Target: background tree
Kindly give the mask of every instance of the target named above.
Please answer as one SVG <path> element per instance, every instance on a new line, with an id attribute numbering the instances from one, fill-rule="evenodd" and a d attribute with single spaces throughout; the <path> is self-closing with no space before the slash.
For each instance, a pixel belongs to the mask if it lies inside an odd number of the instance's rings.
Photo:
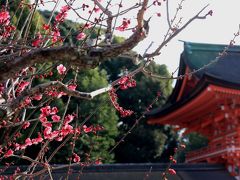
<path id="1" fill-rule="evenodd" d="M 176 141 L 176 134 L 172 131 L 170 127 L 164 126 L 152 126 L 147 124 L 146 119 L 141 120 L 137 126 L 126 139 L 122 146 L 118 146 L 115 152 L 117 162 L 126 163 L 126 162 L 130 163 L 134 162 L 138 163 L 143 162 L 158 162 L 162 160 L 168 160 L 168 158 L 162 159 L 160 158 L 162 153 L 164 149 L 169 152 L 175 148 L 176 144 L 171 145 L 170 148 L 164 148 L 164 145 Z M 154 97 L 155 97 L 157 93 L 161 93 L 161 95 L 158 102 L 155 103 L 152 108 L 161 107 L 170 94 L 172 89 L 171 82 L 172 84 L 172 80 L 165 80 L 153 79 L 142 74 L 135 75 L 135 79 L 138 83 L 134 89 L 130 89 L 122 91 L 118 91 L 119 102 L 124 108 L 134 110 L 134 116 L 126 117 L 120 117 L 119 122 L 119 131 L 120 129 L 119 139 L 130 129 L 142 112 L 146 110 Z M 109 81 L 112 82 L 133 69 L 136 69 L 137 65 L 134 65 L 133 62 L 126 58 L 118 58 L 111 60 L 107 61 L 101 65 L 101 68 L 106 69 L 108 73 Z M 160 75 L 164 77 L 171 77 L 165 65 L 158 65 L 154 63 L 148 66 L 148 70 L 152 72 Z"/>
<path id="2" fill-rule="evenodd" d="M 103 131 L 92 134 L 86 134 L 81 137 L 76 143 L 75 148 L 84 161 L 86 154 L 90 153 L 91 160 L 100 159 L 104 162 L 110 163 L 114 161 L 114 154 L 108 153 L 109 148 L 114 145 L 116 137 L 118 133 L 117 124 L 118 117 L 115 110 L 112 106 L 109 106 L 109 99 L 106 94 L 95 98 L 91 101 L 85 101 L 80 99 L 72 98 L 69 104 L 68 112 L 72 112 L 76 111 L 76 105 L 79 109 L 79 112 L 81 112 L 79 119 L 79 124 L 84 124 L 89 127 L 93 125 L 98 126 L 100 125 L 103 129 Z M 77 81 L 78 87 L 77 89 L 81 91 L 91 91 L 97 88 L 101 88 L 107 85 L 106 72 L 97 68 L 90 70 L 84 70 L 78 73 Z M 70 141 L 65 147 L 65 150 L 60 151 L 53 160 L 53 162 L 58 163 L 67 163 L 71 155 L 71 148 L 70 144 L 74 142 Z M 63 107 L 58 111 L 64 111 L 64 104 L 66 104 L 68 99 L 62 97 L 61 102 L 57 102 Z M 68 73 L 67 79 L 70 81 L 75 75 L 75 73 Z M 87 118 L 88 122 L 84 122 Z M 97 113 L 93 112 L 97 110 Z M 60 144 L 54 144 L 57 146 Z M 51 149 L 55 149 L 53 146 Z"/>
<path id="3" fill-rule="evenodd" d="M 186 157 L 186 153 L 205 147 L 208 145 L 208 139 L 204 136 L 200 134 L 193 132 L 195 133 L 192 133 L 188 134 L 183 137 L 183 140 L 186 145 L 186 146 L 185 150 L 179 153 L 177 157 L 179 162 L 184 162 Z"/>

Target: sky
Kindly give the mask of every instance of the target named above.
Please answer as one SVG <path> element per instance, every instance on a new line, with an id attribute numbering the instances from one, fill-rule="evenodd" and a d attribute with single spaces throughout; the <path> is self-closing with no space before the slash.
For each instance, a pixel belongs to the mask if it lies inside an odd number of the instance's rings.
<path id="1" fill-rule="evenodd" d="M 208 16 L 207 19 L 201 20 L 196 20 L 185 29 L 178 35 L 161 51 L 161 55 L 155 59 L 157 63 L 162 64 L 166 64 L 170 72 L 175 71 L 179 65 L 180 55 L 183 50 L 183 45 L 182 41 L 197 42 L 203 43 L 220 44 L 228 44 L 231 39 L 233 38 L 233 34 L 237 31 L 240 23 L 240 0 L 230 0 L 226 1 L 222 0 L 185 0 L 181 11 L 180 12 L 179 17 L 183 17 L 183 22 L 185 22 L 190 18 L 196 14 L 201 8 L 208 4 L 209 5 L 202 15 L 205 15 L 209 10 L 213 10 L 213 16 Z M 134 49 L 140 53 L 140 54 L 144 53 L 149 44 L 153 41 L 153 45 L 149 52 L 158 46 L 161 42 L 167 30 L 167 25 L 165 9 L 165 4 L 163 1 L 161 6 L 151 10 L 145 15 L 146 20 L 148 17 L 153 16 L 150 22 L 150 29 L 149 36 Z M 175 0 L 169 0 L 170 14 L 170 18 L 174 16 L 176 8 L 176 6 L 179 1 Z M 125 16 L 125 17 L 134 19 L 136 16 L 136 11 L 133 11 Z M 74 21 L 78 18 L 76 16 L 73 12 L 69 12 L 68 18 Z M 118 35 L 128 37 L 132 32 L 126 32 L 124 33 L 118 33 Z M 50 10 L 53 6 L 49 3 L 43 7 Z M 124 4 L 128 3 L 129 4 L 137 1 L 123 0 Z M 60 1 L 59 8 L 64 5 L 64 0 Z M 75 3 L 80 4 L 91 0 L 80 1 Z M 240 45 L 240 38 L 237 38 L 236 44 Z M 159 12 L 161 13 L 161 18 L 155 15 Z M 112 0 L 112 2 L 118 2 L 118 0 Z"/>

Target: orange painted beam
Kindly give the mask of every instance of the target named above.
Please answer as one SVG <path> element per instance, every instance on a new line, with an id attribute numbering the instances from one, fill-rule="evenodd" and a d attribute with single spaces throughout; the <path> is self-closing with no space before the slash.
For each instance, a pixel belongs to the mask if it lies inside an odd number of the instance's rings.
<path id="1" fill-rule="evenodd" d="M 210 85 L 204 90 L 196 97 L 187 103 L 180 107 L 174 111 L 160 118 L 153 118 L 148 120 L 149 125 L 150 124 L 159 124 L 182 125 L 184 121 L 189 120 L 187 121 L 192 121 L 198 117 L 196 116 L 200 116 L 203 115 L 204 109 L 211 112 L 214 108 L 211 108 L 211 106 L 216 106 L 216 103 L 223 103 L 224 99 L 227 98 L 235 98 L 235 97 L 240 95 L 240 90 L 225 88 L 214 85 Z M 216 93 L 220 96 L 215 102 L 214 98 Z M 240 99 L 238 99 L 237 103 L 240 104 Z M 213 104 L 209 106 L 208 106 L 211 102 Z M 197 110 L 200 109 L 201 111 Z"/>
<path id="2" fill-rule="evenodd" d="M 203 104 L 208 102 L 213 96 L 214 95 L 210 88 L 207 88 L 196 97 L 189 102 L 183 106 L 180 107 L 174 111 L 168 114 L 167 115 L 160 118 L 157 118 L 148 120 L 148 123 L 151 124 L 172 124 L 172 122 L 173 120 L 176 124 L 176 120 L 174 119 L 179 119 L 179 118 L 183 119 L 183 117 L 193 110 L 199 108 L 199 104 Z"/>

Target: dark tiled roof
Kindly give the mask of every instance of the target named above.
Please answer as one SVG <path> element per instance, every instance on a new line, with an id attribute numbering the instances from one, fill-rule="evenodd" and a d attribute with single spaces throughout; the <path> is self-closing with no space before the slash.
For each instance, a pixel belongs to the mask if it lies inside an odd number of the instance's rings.
<path id="1" fill-rule="evenodd" d="M 227 50 L 227 54 L 217 60 L 216 58 L 224 49 L 227 45 L 223 45 L 205 44 L 185 42 L 184 45 L 184 51 L 182 54 L 183 59 L 186 65 L 192 70 L 196 70 L 212 62 L 217 61 L 208 67 L 196 73 L 200 80 L 204 75 L 207 75 L 211 77 L 216 78 L 216 80 L 220 80 L 233 83 L 240 84 L 240 46 L 235 46 L 231 47 Z"/>
<path id="2" fill-rule="evenodd" d="M 147 180 L 160 180 L 162 172 L 164 171 L 168 164 L 152 164 L 119 164 L 103 165 L 84 167 L 81 173 L 81 167 L 73 167 L 71 175 L 70 174 L 69 179 L 73 180 L 78 178 L 82 180 L 143 180 L 144 178 Z M 223 165 L 213 164 L 177 164 L 170 167 L 176 170 L 177 174 L 169 176 L 168 180 L 210 180 L 214 179 L 219 180 L 234 180 L 234 178 L 230 176 Z M 65 169 L 60 169 L 52 172 L 53 178 L 56 179 L 66 178 L 67 168 Z M 6 174 L 11 174 L 15 168 L 11 167 Z M 48 173 L 44 174 L 45 179 L 49 179 Z M 34 178 L 39 179 L 40 177 Z"/>

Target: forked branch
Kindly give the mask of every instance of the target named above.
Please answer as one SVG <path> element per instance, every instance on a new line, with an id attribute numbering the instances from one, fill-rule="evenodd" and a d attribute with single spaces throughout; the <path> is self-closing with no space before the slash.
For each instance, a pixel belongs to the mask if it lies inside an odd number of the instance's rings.
<path id="1" fill-rule="evenodd" d="M 51 82 L 44 83 L 36 86 L 30 89 L 27 89 L 22 92 L 20 96 L 19 96 L 10 103 L 9 106 L 13 109 L 17 108 L 25 99 L 25 98 L 33 96 L 37 94 L 44 94 L 45 92 L 54 88 L 57 92 L 66 94 L 66 95 L 74 97 L 83 99 L 90 100 L 97 96 L 110 90 L 111 86 L 109 86 L 93 91 L 89 93 L 85 92 L 81 92 L 76 90 L 72 90 L 66 85 L 59 81 L 49 81 Z"/>

